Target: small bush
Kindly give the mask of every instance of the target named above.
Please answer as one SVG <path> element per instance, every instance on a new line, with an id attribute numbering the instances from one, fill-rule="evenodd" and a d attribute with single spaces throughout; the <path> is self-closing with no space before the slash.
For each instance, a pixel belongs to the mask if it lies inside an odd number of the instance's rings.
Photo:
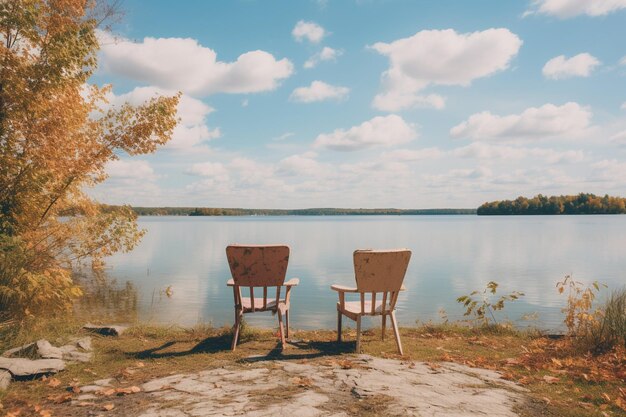
<path id="1" fill-rule="evenodd" d="M 615 346 L 620 344 L 626 347 L 626 287 L 619 290 L 614 290 L 601 308 L 602 316 L 597 325 L 591 333 L 590 341 L 588 342 L 591 346 L 594 353 L 601 353 L 609 350 Z"/>
<path id="2" fill-rule="evenodd" d="M 496 299 L 492 299 L 496 294 L 499 284 L 491 280 L 487 285 L 483 291 L 474 291 L 468 295 L 462 296 L 457 298 L 457 302 L 462 304 L 467 309 L 463 316 L 473 316 L 474 320 L 486 327 L 493 325 L 497 327 L 503 326 L 496 320 L 494 312 L 503 309 L 506 301 L 514 301 L 523 296 L 525 293 L 515 291 L 507 295 L 503 295 Z"/>

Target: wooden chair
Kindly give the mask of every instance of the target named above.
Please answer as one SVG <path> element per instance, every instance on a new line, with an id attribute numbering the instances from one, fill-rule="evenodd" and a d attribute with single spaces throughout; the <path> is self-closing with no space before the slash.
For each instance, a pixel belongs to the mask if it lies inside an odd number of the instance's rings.
<path id="1" fill-rule="evenodd" d="M 395 309 L 399 292 L 404 290 L 403 282 L 412 252 L 407 249 L 396 249 L 392 250 L 356 250 L 353 255 L 354 261 L 355 276 L 357 287 L 351 288 L 332 284 L 331 289 L 338 292 L 339 300 L 337 304 L 338 320 L 337 328 L 338 334 L 337 342 L 342 342 L 342 319 L 343 315 L 355 321 L 357 326 L 356 352 L 360 352 L 361 320 L 362 316 L 382 316 L 382 340 L 385 336 L 386 318 L 390 317 L 399 353 L 403 354 L 402 346 L 395 313 Z M 360 293 L 360 301 L 346 301 L 345 293 Z M 377 297 L 381 292 L 381 298 Z"/>
<path id="2" fill-rule="evenodd" d="M 234 333 L 231 348 L 234 352 L 238 340 L 243 314 L 257 312 L 270 311 L 278 315 L 281 341 L 282 347 L 285 348 L 285 339 L 289 333 L 289 316 L 290 294 L 291 288 L 298 285 L 299 279 L 293 278 L 284 283 L 288 263 L 290 250 L 288 246 L 282 245 L 231 245 L 226 248 L 227 257 L 233 279 L 228 280 L 227 285 L 233 287 L 235 308 L 235 316 Z M 254 288 L 259 288 L 259 294 L 262 288 L 263 297 L 255 297 Z M 268 287 L 276 287 L 275 296 L 268 294 Z M 285 298 L 281 299 L 281 288 L 286 286 Z M 248 295 L 242 295 L 242 288 L 248 288 Z M 285 317 L 285 327 L 283 323 L 283 313 Z"/>

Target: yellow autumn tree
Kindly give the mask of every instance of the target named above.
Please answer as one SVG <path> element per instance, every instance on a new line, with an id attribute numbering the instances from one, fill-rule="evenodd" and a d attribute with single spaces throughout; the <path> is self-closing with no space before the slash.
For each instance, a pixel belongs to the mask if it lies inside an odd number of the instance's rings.
<path id="1" fill-rule="evenodd" d="M 91 85 L 87 82 L 97 65 L 98 40 L 95 32 L 100 22 L 98 3 L 84 0 L 0 0 L 0 315 L 17 319 L 71 309 L 72 299 L 82 293 L 72 280 L 72 267 L 82 260 L 98 260 L 117 251 L 131 250 L 143 233 L 137 228 L 135 216 L 129 207 L 104 209 L 85 194 L 84 189 L 106 180 L 105 165 L 124 153 L 131 155 L 150 153 L 169 139 L 176 124 L 177 97 L 155 97 L 142 105 L 112 107 L 105 101 L 109 89 Z"/>

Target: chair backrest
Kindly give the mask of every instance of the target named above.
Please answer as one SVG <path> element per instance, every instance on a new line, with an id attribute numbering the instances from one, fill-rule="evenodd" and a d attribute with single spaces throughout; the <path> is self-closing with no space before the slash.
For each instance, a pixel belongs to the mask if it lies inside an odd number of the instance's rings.
<path id="1" fill-rule="evenodd" d="M 393 249 L 391 250 L 356 250 L 354 253 L 354 265 L 356 282 L 358 291 L 362 293 L 373 292 L 398 292 L 402 285 L 412 252 L 408 249 Z"/>
<path id="2" fill-rule="evenodd" d="M 290 250 L 288 246 L 284 245 L 229 245 L 226 249 L 227 257 L 233 279 L 236 286 L 255 287 L 282 286 L 285 279 L 288 263 Z"/>

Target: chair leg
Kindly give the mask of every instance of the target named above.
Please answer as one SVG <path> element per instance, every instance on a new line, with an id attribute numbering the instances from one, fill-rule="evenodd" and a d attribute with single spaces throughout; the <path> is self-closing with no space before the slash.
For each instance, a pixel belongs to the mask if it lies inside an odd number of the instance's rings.
<path id="1" fill-rule="evenodd" d="M 241 313 L 240 311 L 236 311 L 234 328 L 233 337 L 231 347 L 231 351 L 235 351 L 240 331 L 241 323 Z"/>
<path id="2" fill-rule="evenodd" d="M 357 353 L 361 353 L 361 316 L 358 316 L 356 322 L 357 327 L 356 330 L 356 351 Z"/>
<path id="3" fill-rule="evenodd" d="M 382 338 L 383 342 L 385 340 L 386 322 L 386 314 L 383 314 L 382 317 Z"/>
<path id="4" fill-rule="evenodd" d="M 289 339 L 289 310 L 286 310 L 285 313 L 285 338 Z"/>
<path id="5" fill-rule="evenodd" d="M 286 342 L 285 341 L 285 334 L 282 313 L 283 312 L 279 309 L 277 312 L 279 324 L 279 330 L 281 341 L 282 350 L 283 349 L 285 349 Z"/>
<path id="6" fill-rule="evenodd" d="M 342 340 L 342 314 L 339 310 L 337 313 L 337 341 L 339 344 Z"/>
<path id="7" fill-rule="evenodd" d="M 391 320 L 395 338 L 398 349 L 400 355 L 403 355 L 403 351 L 400 336 L 396 318 L 395 315 L 395 311 L 392 311 L 390 315 Z"/>

